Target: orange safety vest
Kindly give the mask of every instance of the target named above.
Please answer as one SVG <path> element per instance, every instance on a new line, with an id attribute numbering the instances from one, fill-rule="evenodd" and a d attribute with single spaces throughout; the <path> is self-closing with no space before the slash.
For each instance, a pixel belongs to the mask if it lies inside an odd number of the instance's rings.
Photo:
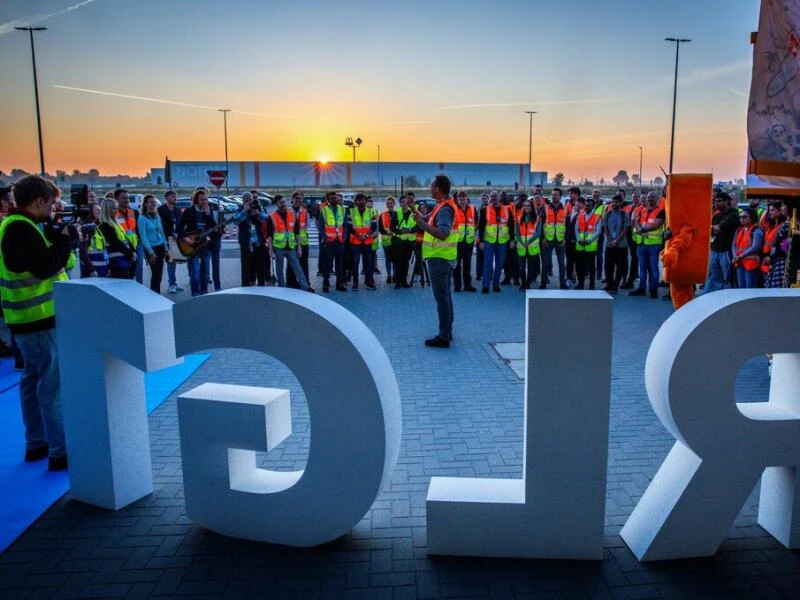
<path id="1" fill-rule="evenodd" d="M 499 221 L 493 206 L 489 205 L 486 209 L 486 225 L 484 229 L 484 242 L 506 244 L 510 238 L 509 225 L 509 210 L 507 205 L 499 205 L 500 210 Z"/>
<path id="2" fill-rule="evenodd" d="M 767 231 L 764 236 L 764 244 L 762 247 L 762 256 L 767 257 L 769 256 L 775 244 L 776 239 L 780 229 L 779 223 Z M 770 266 L 762 263 L 761 268 L 763 273 L 768 273 L 770 269 Z"/>
<path id="3" fill-rule="evenodd" d="M 752 238 L 752 233 L 756 226 L 752 225 L 748 227 L 741 227 L 737 230 L 734 241 L 734 254 L 739 255 L 750 247 Z M 744 267 L 748 271 L 758 269 L 761 261 L 757 255 L 751 255 L 739 259 L 739 265 Z"/>
<path id="4" fill-rule="evenodd" d="M 281 249 L 288 247 L 293 250 L 296 246 L 296 241 L 294 232 L 295 224 L 295 216 L 293 210 L 287 210 L 282 214 L 278 211 L 273 212 L 270 217 L 274 226 L 272 243 L 274 248 Z"/>
<path id="5" fill-rule="evenodd" d="M 595 252 L 598 248 L 598 238 L 587 244 L 589 238 L 594 234 L 597 225 L 601 218 L 597 213 L 592 212 L 588 220 L 586 218 L 586 211 L 580 212 L 578 223 L 578 238 L 575 245 L 579 246 L 578 250 L 589 252 Z"/>
<path id="6" fill-rule="evenodd" d="M 321 213 L 324 224 L 324 232 L 328 242 L 343 241 L 344 209 L 343 205 L 336 205 L 335 210 L 329 203 L 324 203 L 324 206 L 321 206 Z"/>
<path id="7" fill-rule="evenodd" d="M 547 205 L 545 209 L 545 222 L 543 230 L 544 237 L 547 242 L 551 242 L 555 241 L 560 242 L 565 239 L 566 227 L 565 225 L 566 221 L 567 207 L 559 202 L 559 209 L 556 211 L 551 205 Z"/>
<path id="8" fill-rule="evenodd" d="M 372 212 L 367 206 L 362 214 L 357 207 L 353 207 L 350 212 L 352 231 L 350 237 L 350 243 L 353 245 L 361 245 L 362 243 L 366 245 L 372 245 L 374 238 L 371 230 Z M 358 236 L 365 235 L 367 236 L 363 242 Z"/>
<path id="9" fill-rule="evenodd" d="M 458 231 L 459 235 L 459 242 L 473 243 L 475 236 L 476 213 L 474 206 L 468 203 L 466 210 L 462 210 L 458 205 L 456 209 L 453 226 L 454 231 Z"/>
<path id="10" fill-rule="evenodd" d="M 129 208 L 124 210 L 119 208 L 117 211 L 116 220 L 120 225 L 125 233 L 135 232 L 137 224 L 134 211 Z"/>

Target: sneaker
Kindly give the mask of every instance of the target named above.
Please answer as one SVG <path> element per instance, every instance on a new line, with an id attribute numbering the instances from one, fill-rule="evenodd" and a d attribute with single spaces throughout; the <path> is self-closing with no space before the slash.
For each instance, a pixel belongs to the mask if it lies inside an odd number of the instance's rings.
<path id="1" fill-rule="evenodd" d="M 478 289 L 472 286 L 469 286 L 464 288 L 464 291 L 469 292 L 476 292 L 477 290 Z"/>
<path id="2" fill-rule="evenodd" d="M 306 291 L 313 294 L 315 293 L 315 289 L 313 287 L 309 287 L 304 291 Z"/>
<path id="3" fill-rule="evenodd" d="M 48 455 L 48 446 L 49 445 L 45 444 L 35 449 L 26 449 L 24 460 L 26 462 L 32 462 L 40 460 L 46 458 Z"/>
<path id="4" fill-rule="evenodd" d="M 184 291 L 184 288 L 176 285 L 175 288 L 177 292 L 181 292 Z"/>
<path id="5" fill-rule="evenodd" d="M 173 285 L 171 286 L 169 286 L 168 292 L 169 294 L 173 294 L 177 293 L 177 286 Z"/>
<path id="6" fill-rule="evenodd" d="M 435 337 L 425 340 L 425 346 L 429 347 L 448 348 L 450 347 L 450 342 L 447 340 L 437 335 Z"/>
<path id="7" fill-rule="evenodd" d="M 561 290 L 568 290 L 570 289 L 569 285 L 565 282 L 564 283 L 560 283 L 560 286 L 559 286 Z"/>
<path id="8" fill-rule="evenodd" d="M 367 290 L 373 291 L 377 289 L 375 285 L 371 284 L 366 284 L 366 286 L 365 286 Z"/>
<path id="9" fill-rule="evenodd" d="M 488 294 L 489 292 L 489 288 L 485 286 L 483 287 L 482 288 L 482 294 Z"/>
<path id="10" fill-rule="evenodd" d="M 494 285 L 493 287 L 493 291 L 498 293 L 502 291 L 501 287 L 498 285 Z"/>
<path id="11" fill-rule="evenodd" d="M 629 296 L 644 296 L 646 293 L 645 289 L 641 288 L 637 288 L 637 289 L 630 292 L 629 291 Z"/>
<path id="12" fill-rule="evenodd" d="M 56 457 L 49 457 L 48 466 L 48 471 L 52 472 L 59 471 L 63 471 L 68 469 L 68 464 L 67 455 L 66 454 Z"/>

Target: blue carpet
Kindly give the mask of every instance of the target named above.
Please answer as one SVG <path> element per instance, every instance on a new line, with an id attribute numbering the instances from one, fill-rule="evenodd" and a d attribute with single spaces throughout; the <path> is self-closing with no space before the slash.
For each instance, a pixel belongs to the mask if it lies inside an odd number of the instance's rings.
<path id="1" fill-rule="evenodd" d="M 22 459 L 24 452 L 24 432 L 20 415 L 18 385 L 20 373 L 13 370 L 13 359 L 2 359 L 0 363 L 0 485 L 3 489 L 0 505 L 0 553 L 4 550 L 32 524 L 57 500 L 69 490 L 68 472 L 48 473 L 46 460 L 25 464 Z M 184 362 L 180 365 L 145 374 L 146 397 L 148 414 L 154 410 L 208 358 L 208 354 L 197 354 L 184 357 Z"/>

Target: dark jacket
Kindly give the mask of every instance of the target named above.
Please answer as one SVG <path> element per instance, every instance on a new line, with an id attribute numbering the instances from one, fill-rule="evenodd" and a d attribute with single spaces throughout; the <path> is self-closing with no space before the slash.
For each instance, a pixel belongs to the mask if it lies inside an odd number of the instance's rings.
<path id="1" fill-rule="evenodd" d="M 16 273 L 29 272 L 39 279 L 49 279 L 65 268 L 71 251 L 70 238 L 53 230 L 48 221 L 44 227 L 45 235 L 52 245 L 48 248 L 39 232 L 27 222 L 16 222 L 8 225 L 0 243 L 0 247 L 7 270 Z M 50 317 L 29 323 L 7 325 L 12 334 L 23 334 L 52 329 L 55 325 L 55 317 Z M 9 215 L 20 214 L 33 218 L 30 214 L 15 208 L 10 211 Z"/>
<path id="2" fill-rule="evenodd" d="M 739 218 L 739 212 L 734 208 L 730 208 L 726 211 L 712 215 L 712 225 L 719 225 L 721 231 L 716 235 L 712 234 L 711 243 L 711 250 L 718 252 L 730 252 L 736 231 L 740 225 Z"/>
<path id="3" fill-rule="evenodd" d="M 192 232 L 198 229 L 198 222 L 199 211 L 194 207 L 190 207 L 182 212 L 177 224 L 177 233 L 178 237 L 183 237 L 187 234 Z M 209 213 L 205 215 L 205 225 L 204 230 L 211 229 L 217 225 L 216 221 L 214 217 L 213 211 L 209 211 Z"/>
<path id="4" fill-rule="evenodd" d="M 165 236 L 168 238 L 176 233 L 176 226 L 182 212 L 182 209 L 176 205 L 172 211 L 165 203 L 159 206 L 157 210 L 158 214 L 161 219 Z"/>

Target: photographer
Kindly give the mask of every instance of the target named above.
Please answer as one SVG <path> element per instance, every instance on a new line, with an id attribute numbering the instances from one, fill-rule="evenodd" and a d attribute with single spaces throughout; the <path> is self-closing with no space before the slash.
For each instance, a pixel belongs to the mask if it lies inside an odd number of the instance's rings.
<path id="1" fill-rule="evenodd" d="M 53 282 L 68 279 L 64 271 L 71 251 L 71 242 L 79 238 L 80 227 L 64 227 L 58 232 L 52 228 L 51 215 L 60 192 L 55 185 L 38 176 L 28 176 L 16 183 L 14 191 L 18 208 L 13 209 L 0 225 L 0 292 L 5 320 L 15 337 L 24 358 L 25 368 L 19 385 L 26 444 L 25 461 L 29 462 L 49 457 L 48 471 L 66 470 L 67 460 L 60 397 L 60 383 L 55 332 L 55 312 L 53 298 Z M 38 227 L 44 223 L 44 231 Z"/>
<path id="2" fill-rule="evenodd" d="M 250 286 L 257 282 L 259 286 L 266 286 L 267 280 L 267 258 L 266 239 L 264 233 L 265 229 L 262 225 L 266 222 L 267 216 L 261 209 L 259 199 L 253 199 L 251 192 L 244 192 L 243 197 L 243 208 L 234 217 L 237 227 L 238 242 L 240 246 L 241 274 L 241 283 L 243 287 Z"/>

